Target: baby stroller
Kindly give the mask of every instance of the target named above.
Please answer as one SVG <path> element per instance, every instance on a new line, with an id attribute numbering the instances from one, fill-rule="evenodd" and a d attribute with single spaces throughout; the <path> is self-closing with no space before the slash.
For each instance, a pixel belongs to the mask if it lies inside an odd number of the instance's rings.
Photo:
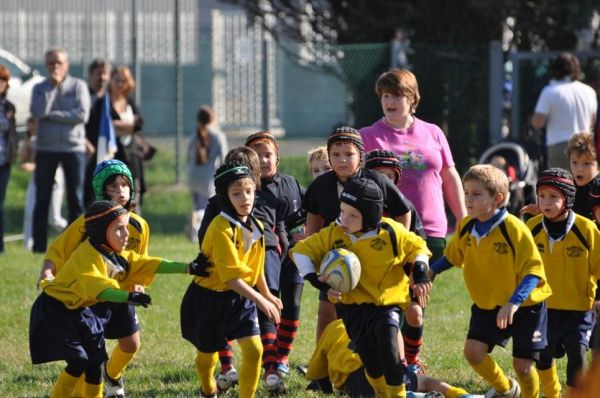
<path id="1" fill-rule="evenodd" d="M 506 204 L 507 210 L 513 214 L 518 215 L 520 209 L 527 203 L 535 203 L 535 187 L 537 179 L 537 175 L 536 164 L 530 157 L 524 148 L 520 144 L 513 142 L 502 142 L 489 147 L 481 156 L 479 162 L 483 164 L 489 163 L 505 170 L 510 179 L 509 192 L 509 197 Z"/>

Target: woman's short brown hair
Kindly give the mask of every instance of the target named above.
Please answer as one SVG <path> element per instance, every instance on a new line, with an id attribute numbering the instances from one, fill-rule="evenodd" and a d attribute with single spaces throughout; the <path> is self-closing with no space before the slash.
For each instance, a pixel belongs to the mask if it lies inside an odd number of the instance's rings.
<path id="1" fill-rule="evenodd" d="M 0 79 L 6 80 L 7 84 L 10 79 L 11 76 L 10 71 L 5 65 L 0 65 Z M 4 91 L 0 93 L 0 97 L 5 97 L 8 90 L 8 83 Z"/>
<path id="2" fill-rule="evenodd" d="M 418 85 L 416 77 L 413 73 L 406 69 L 394 68 L 382 74 L 377 80 L 375 86 L 375 90 L 380 99 L 385 92 L 397 96 L 403 96 L 407 97 L 411 105 L 411 113 L 415 112 L 420 100 L 420 97 Z"/>

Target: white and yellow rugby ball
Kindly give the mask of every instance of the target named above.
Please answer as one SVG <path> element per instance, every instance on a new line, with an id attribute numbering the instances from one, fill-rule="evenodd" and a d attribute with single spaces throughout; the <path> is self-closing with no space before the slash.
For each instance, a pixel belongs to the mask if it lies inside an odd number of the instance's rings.
<path id="1" fill-rule="evenodd" d="M 320 274 L 326 277 L 325 282 L 334 289 L 342 293 L 347 293 L 357 286 L 361 273 L 361 266 L 358 257 L 352 252 L 343 248 L 338 248 L 330 251 L 325 255 L 320 265 Z"/>

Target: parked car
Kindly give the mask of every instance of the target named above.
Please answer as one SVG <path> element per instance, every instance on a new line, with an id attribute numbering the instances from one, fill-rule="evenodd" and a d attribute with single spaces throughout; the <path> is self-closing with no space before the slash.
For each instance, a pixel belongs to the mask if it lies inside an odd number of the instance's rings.
<path id="1" fill-rule="evenodd" d="M 9 83 L 8 98 L 16 107 L 16 122 L 18 130 L 24 130 L 26 125 L 26 121 L 30 114 L 30 105 L 33 86 L 45 79 L 37 70 L 32 68 L 19 58 L 13 54 L 5 50 L 0 48 L 0 64 L 4 65 L 10 70 L 11 76 Z"/>

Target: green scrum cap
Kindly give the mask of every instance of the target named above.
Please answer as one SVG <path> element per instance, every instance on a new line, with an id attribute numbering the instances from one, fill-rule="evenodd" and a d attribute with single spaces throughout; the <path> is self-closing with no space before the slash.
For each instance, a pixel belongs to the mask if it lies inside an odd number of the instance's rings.
<path id="1" fill-rule="evenodd" d="M 134 180 L 130 170 L 123 162 L 115 159 L 108 160 L 105 160 L 98 164 L 93 172 L 92 185 L 95 196 L 97 200 L 103 200 L 107 199 L 104 195 L 104 190 L 106 182 L 112 175 L 122 175 L 128 179 L 130 184 L 130 202 L 134 199 L 135 195 L 134 184 Z"/>

